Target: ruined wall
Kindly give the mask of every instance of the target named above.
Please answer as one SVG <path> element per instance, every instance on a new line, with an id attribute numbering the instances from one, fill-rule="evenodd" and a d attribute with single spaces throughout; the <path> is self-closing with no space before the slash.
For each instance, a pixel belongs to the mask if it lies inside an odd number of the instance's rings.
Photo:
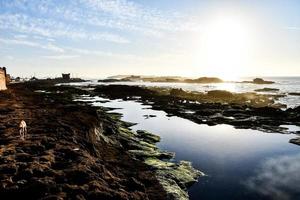
<path id="1" fill-rule="evenodd" d="M 6 90 L 7 89 L 6 86 L 6 80 L 5 73 L 3 69 L 0 69 L 0 90 Z"/>

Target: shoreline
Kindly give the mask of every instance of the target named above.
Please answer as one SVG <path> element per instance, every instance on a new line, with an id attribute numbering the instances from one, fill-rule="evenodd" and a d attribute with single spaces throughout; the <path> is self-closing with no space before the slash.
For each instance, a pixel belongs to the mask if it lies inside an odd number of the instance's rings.
<path id="1" fill-rule="evenodd" d="M 199 93 L 187 92 L 180 89 L 166 89 L 121 85 L 103 85 L 101 86 L 95 86 L 94 95 L 98 95 L 105 98 L 112 99 L 135 100 L 146 105 L 151 105 L 153 110 L 163 110 L 171 116 L 172 115 L 188 119 L 199 124 L 206 124 L 211 126 L 219 124 L 228 124 L 240 129 L 247 129 L 260 130 L 266 132 L 291 133 L 286 129 L 280 125 L 295 125 L 300 126 L 299 122 L 300 118 L 300 107 L 292 108 L 285 110 L 280 109 L 274 101 L 269 95 L 262 95 L 249 93 L 237 94 L 219 90 L 208 92 L 207 94 Z"/>
<path id="2" fill-rule="evenodd" d="M 0 139 L 2 162 L 0 166 L 1 180 L 0 194 L 4 197 L 28 197 L 36 199 L 46 198 L 74 198 L 89 199 L 102 198 L 109 199 L 113 198 L 124 199 L 189 199 L 186 190 L 202 173 L 192 168 L 189 162 L 172 163 L 161 159 L 170 159 L 174 156 L 172 153 L 160 151 L 154 144 L 159 141 L 159 137 L 144 131 L 137 133 L 132 132 L 129 128 L 132 124 L 120 121 L 120 116 L 113 114 L 108 114 L 104 109 L 91 107 L 86 103 L 73 101 L 74 95 L 88 94 L 87 92 L 71 87 L 57 87 L 53 85 L 58 82 L 47 80 L 13 84 L 8 91 L 1 93 L 0 113 L 6 115 L 5 120 L 0 122 L 0 129 L 3 133 Z M 18 122 L 24 118 L 28 125 L 29 138 L 22 142 L 18 137 Z M 44 92 L 36 93 L 37 89 Z M 38 192 L 33 188 L 39 188 Z M 34 196 L 30 195 L 34 191 Z"/>

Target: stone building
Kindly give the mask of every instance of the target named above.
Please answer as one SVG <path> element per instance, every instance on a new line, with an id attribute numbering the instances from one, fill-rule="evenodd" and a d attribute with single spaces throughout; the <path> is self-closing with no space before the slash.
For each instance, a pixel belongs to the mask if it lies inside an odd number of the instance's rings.
<path id="1" fill-rule="evenodd" d="M 62 79 L 66 80 L 70 80 L 70 73 L 66 74 L 62 74 Z"/>
<path id="2" fill-rule="evenodd" d="M 0 90 L 6 90 L 7 89 L 6 84 L 6 68 L 5 67 L 1 68 L 0 66 Z"/>

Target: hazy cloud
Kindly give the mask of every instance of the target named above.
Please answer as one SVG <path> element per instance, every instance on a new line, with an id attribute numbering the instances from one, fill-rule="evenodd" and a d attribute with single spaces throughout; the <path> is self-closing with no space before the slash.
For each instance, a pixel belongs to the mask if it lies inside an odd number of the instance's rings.
<path id="1" fill-rule="evenodd" d="M 37 33 L 45 35 L 68 35 L 75 38 L 90 38 L 91 33 L 85 31 L 87 25 L 95 27 L 101 27 L 113 29 L 117 29 L 132 32 L 136 31 L 146 35 L 157 36 L 163 36 L 165 32 L 184 31 L 192 31 L 199 30 L 199 26 L 196 20 L 191 17 L 184 16 L 174 12 L 163 12 L 159 10 L 142 6 L 142 5 L 126 0 L 69 0 L 57 2 L 53 1 L 41 1 L 37 2 L 33 0 L 11 0 L 13 1 L 2 2 L 2 7 L 12 9 L 16 8 L 22 11 L 19 14 L 23 13 L 23 15 L 15 16 L 8 16 L 7 27 L 16 24 L 16 29 L 21 28 L 20 30 Z M 111 33 L 102 33 L 99 35 L 95 34 L 91 39 L 100 39 L 114 42 L 127 43 L 129 40 Z M 34 17 L 34 19 L 24 14 L 29 12 L 37 13 L 41 16 L 49 16 L 52 20 L 46 20 L 42 17 Z M 72 27 L 68 22 L 76 23 L 76 27 Z M 6 22 L 0 19 L 0 25 Z M 78 31 L 78 27 L 82 27 L 84 30 Z M 28 24 L 33 22 L 33 25 Z"/>
<path id="2" fill-rule="evenodd" d="M 74 59 L 73 58 L 81 57 L 78 55 L 54 55 L 50 56 L 43 56 L 43 58 L 57 60 Z"/>
<path id="3" fill-rule="evenodd" d="M 16 45 L 22 45 L 26 46 L 39 48 L 47 50 L 61 53 L 65 50 L 57 46 L 50 43 L 44 44 L 42 44 L 35 42 L 27 40 L 14 39 L 10 39 L 0 38 L 0 43 Z"/>
<path id="4" fill-rule="evenodd" d="M 266 196 L 271 197 L 275 200 L 292 200 L 297 199 L 294 197 L 300 197 L 300 154 L 297 154 L 293 156 L 281 156 L 277 158 L 270 159 L 263 163 L 261 167 L 257 172 L 255 176 L 246 181 L 246 185 L 248 188 Z"/>
<path id="5" fill-rule="evenodd" d="M 56 37 L 62 37 L 75 39 L 96 40 L 101 40 L 113 42 L 118 43 L 129 43 L 129 40 L 115 34 L 108 33 L 104 32 L 97 32 L 93 33 L 86 30 L 75 27 L 71 25 L 68 25 L 64 23 L 49 19 L 34 18 L 27 15 L 21 14 L 0 14 L 0 29 L 10 30 L 21 33 L 30 34 L 34 34 L 42 36 L 51 38 Z"/>
<path id="6" fill-rule="evenodd" d="M 300 27 L 292 26 L 288 26 L 290 27 L 286 27 L 286 29 L 291 30 L 298 30 L 296 31 L 300 30 Z"/>

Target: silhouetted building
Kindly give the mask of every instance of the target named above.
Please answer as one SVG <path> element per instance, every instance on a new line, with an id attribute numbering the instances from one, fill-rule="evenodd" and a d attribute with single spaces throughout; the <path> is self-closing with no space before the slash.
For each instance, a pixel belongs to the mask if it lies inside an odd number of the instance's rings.
<path id="1" fill-rule="evenodd" d="M 35 77 L 35 76 L 31 78 L 30 77 L 30 81 L 37 81 L 39 79 Z"/>
<path id="2" fill-rule="evenodd" d="M 0 90 L 6 90 L 7 89 L 6 84 L 6 68 L 5 67 L 1 68 L 0 66 Z"/>
<path id="3" fill-rule="evenodd" d="M 62 79 L 66 80 L 70 80 L 70 73 L 66 74 L 62 74 Z"/>

